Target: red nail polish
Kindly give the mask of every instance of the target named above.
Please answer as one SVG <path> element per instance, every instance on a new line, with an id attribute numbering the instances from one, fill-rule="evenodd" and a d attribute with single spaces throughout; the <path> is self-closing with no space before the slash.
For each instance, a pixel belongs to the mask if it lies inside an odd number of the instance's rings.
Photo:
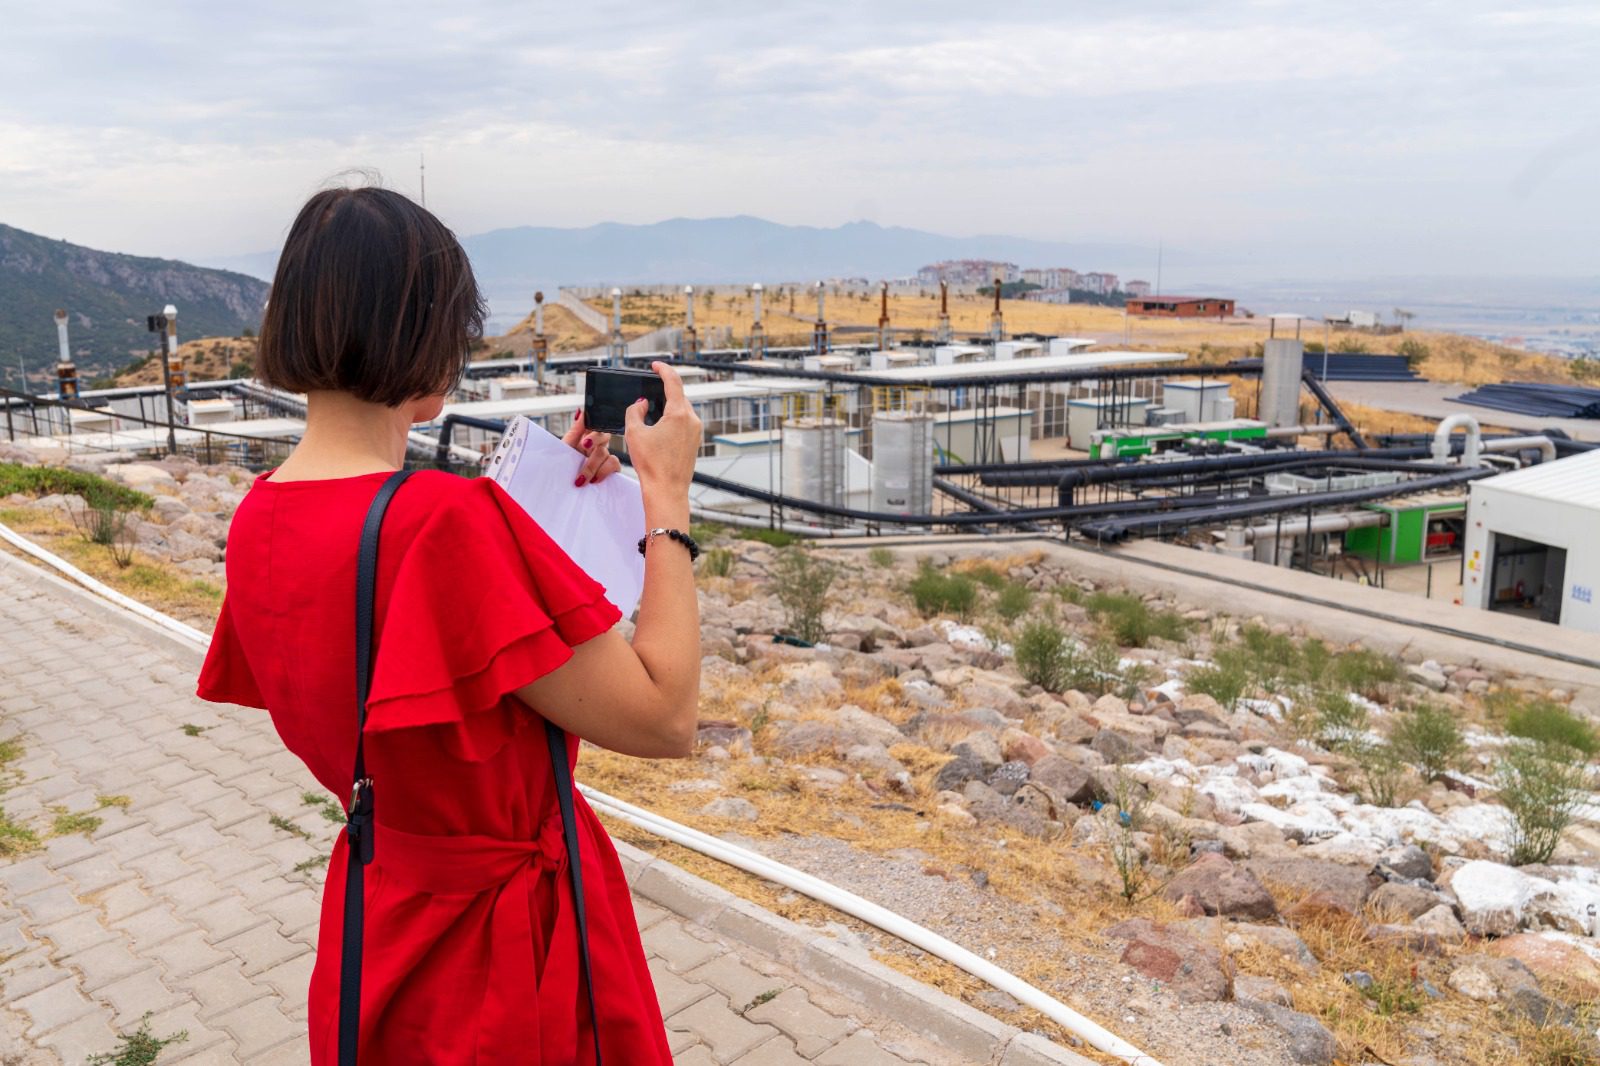
<path id="1" fill-rule="evenodd" d="M 581 475 L 575 480 L 575 486 L 579 487 L 583 486 L 586 482 L 587 478 Z"/>
<path id="2" fill-rule="evenodd" d="M 586 450 L 592 449 L 593 445 L 593 440 L 587 438 L 582 441 L 582 447 Z"/>

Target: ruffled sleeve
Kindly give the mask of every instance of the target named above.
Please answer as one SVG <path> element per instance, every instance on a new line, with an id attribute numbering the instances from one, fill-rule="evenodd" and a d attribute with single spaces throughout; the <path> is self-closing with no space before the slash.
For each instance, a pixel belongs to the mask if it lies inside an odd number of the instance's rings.
<path id="1" fill-rule="evenodd" d="M 369 732 L 454 723 L 499 734 L 492 720 L 473 721 L 482 712 L 500 710 L 501 698 L 566 663 L 573 648 L 614 626 L 621 614 L 605 597 L 603 587 L 591 578 L 491 479 L 478 477 L 440 501 L 402 552 L 380 626 L 368 707 Z"/>
<path id="2" fill-rule="evenodd" d="M 244 651 L 232 616 L 231 599 L 225 595 L 206 656 L 199 674 L 196 693 L 199 698 L 212 702 L 227 703 L 265 709 L 266 703 Z"/>

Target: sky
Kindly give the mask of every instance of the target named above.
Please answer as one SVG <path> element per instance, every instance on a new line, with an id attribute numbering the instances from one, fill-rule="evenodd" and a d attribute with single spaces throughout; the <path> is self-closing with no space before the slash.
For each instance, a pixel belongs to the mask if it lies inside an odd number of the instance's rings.
<path id="1" fill-rule="evenodd" d="M 1600 3 L 1351 2 L 1143 3 L 732 3 L 344 2 L 254 4 L 0 0 L 0 222 L 103 249 L 208 259 L 275 249 L 301 200 L 349 167 L 376 168 L 387 185 L 416 195 L 419 157 L 426 156 L 427 203 L 462 235 L 522 224 L 566 226 L 749 214 L 785 223 L 830 226 L 861 219 L 955 235 L 999 233 L 1053 240 L 1164 245 L 1177 263 L 1259 276 L 1498 275 L 1600 278 Z"/>

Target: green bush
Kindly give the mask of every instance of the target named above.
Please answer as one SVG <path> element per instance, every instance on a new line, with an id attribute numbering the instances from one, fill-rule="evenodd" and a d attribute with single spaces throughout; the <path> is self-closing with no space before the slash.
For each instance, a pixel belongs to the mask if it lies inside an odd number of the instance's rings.
<path id="1" fill-rule="evenodd" d="M 1510 862 L 1514 865 L 1549 862 L 1563 833 L 1587 798 L 1591 783 L 1587 756 L 1562 743 L 1518 739 L 1508 746 L 1497 771 L 1500 802 L 1505 806 L 1510 820 Z"/>
<path id="2" fill-rule="evenodd" d="M 1600 752 L 1600 737 L 1591 725 L 1561 705 L 1545 700 L 1519 700 L 1507 711 L 1505 725 L 1508 734 L 1530 740 L 1565 745 L 1591 758 Z"/>
<path id="3" fill-rule="evenodd" d="M 701 570 L 705 575 L 713 577 L 726 577 L 731 573 L 735 559 L 733 551 L 727 548 L 716 547 L 703 551 L 703 560 L 701 564 Z"/>
<path id="4" fill-rule="evenodd" d="M 925 560 L 919 567 L 918 573 L 909 582 L 907 589 L 919 612 L 926 616 L 941 613 L 952 613 L 964 621 L 969 617 L 977 597 L 977 586 L 971 577 L 964 574 L 945 573 L 936 569 Z"/>
<path id="5" fill-rule="evenodd" d="M 1367 708 L 1342 692 L 1324 691 L 1311 697 L 1316 706 L 1315 731 L 1318 742 L 1327 749 L 1338 751 L 1352 751 L 1371 741 L 1366 736 L 1369 716 Z"/>
<path id="6" fill-rule="evenodd" d="M 1009 624 L 1027 612 L 1032 603 L 1033 595 L 1024 585 L 1012 582 L 1005 585 L 994 599 L 994 612 Z"/>
<path id="7" fill-rule="evenodd" d="M 739 539 L 759 541 L 780 548 L 788 547 L 802 540 L 799 536 L 784 530 L 764 528 L 741 528 L 737 535 Z"/>
<path id="8" fill-rule="evenodd" d="M 1404 712 L 1391 729 L 1390 739 L 1400 757 L 1412 766 L 1426 781 L 1436 781 L 1456 766 L 1465 750 L 1465 743 L 1456 719 L 1445 709 L 1429 704 L 1423 704 Z"/>
<path id="9" fill-rule="evenodd" d="M 727 527 L 719 523 L 711 522 L 691 523 L 689 530 L 691 537 L 703 548 L 712 543 L 727 531 Z"/>
<path id="10" fill-rule="evenodd" d="M 1035 620 L 1024 627 L 1013 642 L 1014 658 L 1019 671 L 1028 681 L 1052 692 L 1061 691 L 1067 684 L 1072 650 L 1065 632 L 1059 624 L 1046 620 Z"/>
<path id="11" fill-rule="evenodd" d="M 1218 652 L 1213 663 L 1193 670 L 1185 677 L 1185 685 L 1189 691 L 1209 696 L 1231 711 L 1250 688 L 1250 675 L 1237 656 Z"/>
<path id="12" fill-rule="evenodd" d="M 895 561 L 895 556 L 889 548 L 879 546 L 871 549 L 868 554 L 869 561 L 878 568 L 885 569 L 892 567 Z"/>
<path id="13" fill-rule="evenodd" d="M 148 510 L 155 502 L 153 497 L 96 474 L 56 467 L 0 463 L 0 498 L 16 492 L 37 497 L 55 494 L 81 496 L 91 508 L 115 508 L 125 510 Z"/>
<path id="14" fill-rule="evenodd" d="M 1096 593 L 1086 598 L 1083 604 L 1121 645 L 1131 647 L 1147 646 L 1150 640 L 1157 637 L 1175 641 L 1183 639 L 1188 630 L 1188 624 L 1177 612 L 1163 609 L 1152 610 L 1143 600 L 1133 595 L 1117 593 Z"/>
<path id="15" fill-rule="evenodd" d="M 815 554 L 801 544 L 780 550 L 772 568 L 772 576 L 778 600 L 784 610 L 789 633 L 812 645 L 820 642 L 826 634 L 823 618 L 831 588 L 838 575 L 836 564 Z"/>
<path id="16" fill-rule="evenodd" d="M 1355 790 L 1364 802 L 1377 806 L 1391 808 L 1401 805 L 1401 793 L 1405 780 L 1405 763 L 1400 754 L 1391 743 L 1366 740 L 1350 747 L 1349 752 L 1356 763 L 1358 779 Z"/>
<path id="17" fill-rule="evenodd" d="M 1397 354 L 1404 356 L 1409 366 L 1414 368 L 1419 366 L 1430 354 L 1428 346 L 1423 342 L 1415 338 L 1406 338 L 1400 342 L 1396 349 Z"/>
<path id="18" fill-rule="evenodd" d="M 1397 681 L 1400 675 L 1400 666 L 1395 658 L 1363 648 L 1339 654 L 1334 660 L 1332 666 L 1332 678 L 1344 687 L 1370 699 L 1379 699 L 1383 694 L 1384 686 Z"/>

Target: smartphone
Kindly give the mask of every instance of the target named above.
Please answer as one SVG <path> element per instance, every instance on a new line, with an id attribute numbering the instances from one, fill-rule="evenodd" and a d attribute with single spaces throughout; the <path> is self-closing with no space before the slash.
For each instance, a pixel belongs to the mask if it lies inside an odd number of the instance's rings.
<path id="1" fill-rule="evenodd" d="M 654 424 L 661 417 L 665 402 L 664 382 L 654 371 L 596 367 L 586 370 L 584 398 L 584 420 L 586 428 L 593 431 L 618 434 L 624 433 L 626 413 L 629 407 L 642 397 L 649 402 L 644 417 L 645 425 Z"/>

